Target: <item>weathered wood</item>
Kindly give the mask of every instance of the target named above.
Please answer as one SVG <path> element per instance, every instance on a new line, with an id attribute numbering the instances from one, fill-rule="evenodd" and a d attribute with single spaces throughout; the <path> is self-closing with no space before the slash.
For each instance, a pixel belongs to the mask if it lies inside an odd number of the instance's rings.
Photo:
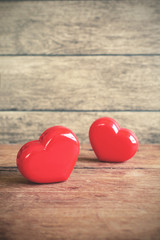
<path id="1" fill-rule="evenodd" d="M 99 240 L 104 239 L 114 240 L 149 239 L 159 240 L 160 228 L 160 204 L 159 200 L 160 196 L 160 189 L 159 185 L 160 179 L 159 170 L 85 170 L 74 170 L 74 171 L 67 182 L 58 184 L 42 185 L 31 184 L 26 181 L 17 173 L 1 173 L 1 193 L 2 199 L 0 203 L 1 212 L 0 219 L 0 235 L 2 239 L 33 239 L 52 239 L 57 240 L 64 239 L 91 239 Z"/>
<path id="2" fill-rule="evenodd" d="M 159 0 L 154 0 L 118 1 L 66 1 L 32 2 L 0 2 L 0 14 L 1 18 L 0 25 L 0 53 L 3 54 L 84 54 L 133 53 L 160 53 L 159 40 L 160 42 L 159 27 L 160 18 L 159 11 L 160 7 Z"/>
<path id="3" fill-rule="evenodd" d="M 62 125 L 67 127 L 71 129 L 78 136 L 80 143 L 84 143 L 89 142 L 88 135 L 89 128 L 93 121 L 99 117 L 108 116 L 116 119 L 122 127 L 128 128 L 135 132 L 141 144 L 142 143 L 160 143 L 160 134 L 159 136 L 160 128 L 159 120 L 160 118 L 160 112 L 89 112 L 91 113 L 85 112 L 0 112 L 0 122 L 1 126 L 0 143 L 22 143 L 27 142 L 31 140 L 39 138 L 40 134 L 47 128 L 56 125 Z"/>
<path id="4" fill-rule="evenodd" d="M 83 146 L 81 156 L 76 164 L 81 164 L 81 168 L 75 168 L 70 177 L 66 182 L 55 184 L 34 184 L 27 181 L 16 171 L 7 171 L 4 169 L 0 171 L 0 193 L 1 197 L 0 206 L 1 211 L 0 218 L 0 239 L 22 239 L 26 240 L 31 239 L 44 239 L 48 240 L 52 239 L 59 240 L 75 239 L 79 240 L 83 239 L 93 239 L 100 240 L 104 239 L 113 240 L 129 240 L 133 239 L 146 240 L 159 240 L 160 229 L 160 153 L 158 146 L 140 146 L 139 152 L 135 155 L 134 159 L 135 165 L 132 164 L 132 159 L 123 164 L 123 168 L 118 168 L 120 164 L 109 164 L 111 168 L 99 168 L 99 161 L 92 162 L 89 150 L 87 162 L 83 157 L 87 152 L 88 146 Z M 8 153 L 1 158 L 0 162 L 9 161 L 8 157 L 17 146 L 5 146 L 6 150 L 8 147 Z M 145 168 L 139 168 L 141 160 L 144 164 Z M 132 169 L 127 169 L 130 163 Z M 117 170 L 111 167 L 117 165 Z M 95 168 L 91 169 L 92 164 Z M 5 148 L 2 145 L 0 149 Z M 107 164 L 103 163 L 104 167 Z"/>
<path id="5" fill-rule="evenodd" d="M 0 100 L 0 110 L 13 109 L 24 110 L 43 109 L 54 110 L 52 109 L 91 110 L 95 109 L 98 110 L 160 110 L 160 106 L 159 102 L 160 96 L 160 86 L 159 82 L 160 68 L 160 57 L 110 57 L 103 56 L 99 57 L 0 57 L 0 71 L 1 75 Z"/>
<path id="6" fill-rule="evenodd" d="M 80 146 L 80 152 L 77 163 L 76 164 L 75 169 L 129 169 L 145 169 L 150 168 L 148 169 L 160 168 L 160 162 L 159 164 L 160 154 L 160 146 L 159 144 L 149 145 L 144 144 L 144 145 L 140 144 L 138 151 L 134 157 L 128 161 L 124 163 L 117 164 L 117 163 L 106 163 L 98 161 L 90 145 L 91 144 L 84 144 Z M 16 157 L 18 152 L 22 145 L 23 144 L 0 144 L 0 171 L 16 171 Z"/>

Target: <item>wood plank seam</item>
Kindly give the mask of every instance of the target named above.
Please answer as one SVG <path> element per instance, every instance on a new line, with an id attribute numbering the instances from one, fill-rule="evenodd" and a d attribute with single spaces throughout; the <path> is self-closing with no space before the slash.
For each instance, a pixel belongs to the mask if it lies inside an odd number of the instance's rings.
<path id="1" fill-rule="evenodd" d="M 120 54 L 106 53 L 90 54 L 86 54 L 84 53 L 78 54 L 78 53 L 76 54 L 0 54 L 0 57 L 24 57 L 22 56 L 28 57 L 26 56 L 31 57 L 31 56 L 38 57 L 42 57 L 40 56 L 45 57 L 82 57 L 95 56 L 93 57 L 98 56 L 109 56 L 107 57 L 114 56 L 124 56 L 128 57 L 137 56 L 144 56 L 148 57 L 153 56 L 160 56 L 160 53 L 130 53 L 126 54 L 124 53 Z"/>
<path id="2" fill-rule="evenodd" d="M 83 167 L 75 166 L 74 169 L 84 169 L 89 170 L 87 169 L 93 170 L 100 169 L 104 170 L 102 169 L 111 169 L 109 170 L 115 169 L 113 170 L 118 169 L 124 170 L 129 169 L 127 170 L 136 169 L 138 170 L 143 169 L 141 170 L 148 169 L 154 169 L 156 168 L 151 168 L 135 167 L 85 167 L 85 166 Z M 18 171 L 18 168 L 16 167 L 0 167 L 0 171 Z"/>
<path id="3" fill-rule="evenodd" d="M 75 113 L 77 112 L 84 113 L 82 112 L 87 113 L 95 113 L 93 112 L 98 113 L 112 112 L 110 113 L 118 112 L 154 112 L 152 113 L 156 112 L 160 112 L 160 109 L 146 110 L 124 110 L 126 109 L 122 110 L 115 109 L 109 110 L 105 109 L 104 111 L 104 109 L 100 110 L 96 109 L 91 110 L 87 109 L 73 109 L 75 110 L 71 109 L 32 109 L 28 110 L 24 109 L 20 110 L 13 108 L 15 109 L 0 109 L 0 112 L 75 112 Z"/>

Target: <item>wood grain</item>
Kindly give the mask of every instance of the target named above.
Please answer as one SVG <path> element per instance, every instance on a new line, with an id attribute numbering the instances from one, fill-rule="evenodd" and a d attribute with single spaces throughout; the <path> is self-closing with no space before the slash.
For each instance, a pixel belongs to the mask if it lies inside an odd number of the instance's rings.
<path id="1" fill-rule="evenodd" d="M 159 11 L 160 7 L 159 0 L 154 0 L 118 1 L 115 0 L 111 1 L 69 1 L 27 2 L 0 2 L 0 14 L 1 18 L 0 25 L 0 53 L 3 54 L 107 54 L 111 53 L 115 54 L 119 53 L 123 54 L 130 53 L 128 54 L 142 53 L 149 54 L 160 53 L 159 40 L 160 42 L 159 27 L 160 18 Z"/>
<path id="2" fill-rule="evenodd" d="M 9 173 L 5 172 L 1 172 L 1 192 L 2 200 L 0 203 L 1 210 L 0 221 L 0 233 L 1 238 L 6 239 L 22 239 L 59 239 L 79 239 L 94 239 L 99 240 L 104 239 L 115 240 L 113 239 L 122 240 L 140 239 L 147 240 L 159 240 L 160 228 L 160 202 L 159 204 L 160 193 L 159 180 L 160 182 L 159 170 L 86 170 L 74 170 L 68 181 L 60 184 L 40 185 L 31 184 L 24 180 L 20 174 L 16 172 Z"/>
<path id="3" fill-rule="evenodd" d="M 36 239 L 44 239 L 48 240 L 52 239 L 59 240 L 77 239 L 102 240 L 106 239 L 111 240 L 131 240 L 136 239 L 141 240 L 159 240 L 160 228 L 160 145 L 152 146 L 154 145 L 141 146 L 134 158 L 123 164 L 116 164 L 105 163 L 100 167 L 98 161 L 92 161 L 91 153 L 88 148 L 88 145 L 84 145 L 81 150 L 80 157 L 69 179 L 65 182 L 57 184 L 34 184 L 27 181 L 13 168 L 9 172 L 7 167 L 0 170 L 0 194 L 1 198 L 0 205 L 0 239 L 15 239 L 19 240 Z M 4 149 L 8 153 L 0 157 L 0 166 L 3 162 L 9 163 L 9 154 L 12 159 L 12 150 L 18 148 L 19 146 L 0 145 L 0 149 Z M 95 168 L 91 168 L 93 163 Z M 118 167 L 123 165 L 123 169 Z"/>
<path id="4" fill-rule="evenodd" d="M 138 151 L 134 157 L 128 161 L 124 163 L 117 164 L 117 163 L 106 163 L 98 161 L 96 156 L 90 144 L 82 144 L 80 147 L 80 152 L 77 163 L 76 164 L 75 169 L 156 169 L 160 168 L 159 160 L 160 154 L 160 145 L 158 144 L 154 144 L 150 145 L 146 144 L 140 144 L 139 147 Z M 0 171 L 17 171 L 16 166 L 16 157 L 19 150 L 22 146 L 22 144 L 0 144 Z"/>
<path id="5" fill-rule="evenodd" d="M 0 119 L 1 127 L 0 142 L 5 143 L 22 143 L 39 138 L 40 134 L 47 128 L 56 125 L 60 125 L 65 126 L 71 129 L 78 136 L 80 143 L 84 143 L 89 142 L 88 135 L 89 128 L 93 121 L 99 117 L 108 116 L 116 119 L 122 127 L 128 128 L 135 132 L 141 144 L 142 143 L 160 143 L 160 134 L 159 136 L 160 129 L 160 125 L 158 120 L 160 119 L 160 112 L 103 112 L 104 113 L 98 112 L 60 112 L 0 112 Z"/>
<path id="6" fill-rule="evenodd" d="M 152 57 L 105 57 L 107 56 L 95 57 L 90 57 L 0 57 L 0 72 L 1 76 L 0 101 L 0 110 L 12 109 L 23 110 L 47 110 L 63 109 L 76 110 L 126 110 L 160 110 L 160 86 L 159 82 L 160 68 L 160 57 L 156 56 Z"/>

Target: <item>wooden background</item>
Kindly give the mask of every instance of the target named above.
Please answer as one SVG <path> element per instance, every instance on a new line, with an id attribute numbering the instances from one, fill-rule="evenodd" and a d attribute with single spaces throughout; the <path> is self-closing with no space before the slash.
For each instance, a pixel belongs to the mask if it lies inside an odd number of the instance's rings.
<path id="1" fill-rule="evenodd" d="M 135 132 L 139 139 L 140 143 L 160 143 L 160 66 L 160 0 L 142 0 L 80 1 L 0 1 L 0 143 L 22 143 L 37 138 L 45 129 L 54 125 L 63 125 L 72 129 L 78 135 L 81 144 L 88 142 L 88 128 L 97 117 L 107 116 L 115 118 L 123 127 L 129 128 Z"/>

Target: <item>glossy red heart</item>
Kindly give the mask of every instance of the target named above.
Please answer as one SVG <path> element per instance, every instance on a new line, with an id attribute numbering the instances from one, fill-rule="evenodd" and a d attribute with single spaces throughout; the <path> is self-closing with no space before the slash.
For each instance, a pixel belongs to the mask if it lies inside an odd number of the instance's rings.
<path id="1" fill-rule="evenodd" d="M 106 117 L 102 117 L 104 118 L 97 119 L 91 126 L 89 132 L 89 136 L 91 145 L 97 157 L 100 161 L 115 162 L 123 162 L 129 159 L 134 156 L 134 155 L 138 149 L 138 140 L 136 136 L 133 132 L 129 130 L 124 128 L 120 128 L 119 124 L 114 120 L 114 119 Z"/>
<path id="2" fill-rule="evenodd" d="M 39 140 L 29 142 L 22 146 L 17 155 L 17 166 L 22 175 L 29 180 L 33 182 L 40 183 L 44 183 L 59 182 L 67 180 L 71 173 L 74 167 L 78 157 L 79 153 L 79 143 L 77 138 L 75 134 L 71 130 L 61 126 L 55 126 L 48 129 L 40 136 Z"/>

